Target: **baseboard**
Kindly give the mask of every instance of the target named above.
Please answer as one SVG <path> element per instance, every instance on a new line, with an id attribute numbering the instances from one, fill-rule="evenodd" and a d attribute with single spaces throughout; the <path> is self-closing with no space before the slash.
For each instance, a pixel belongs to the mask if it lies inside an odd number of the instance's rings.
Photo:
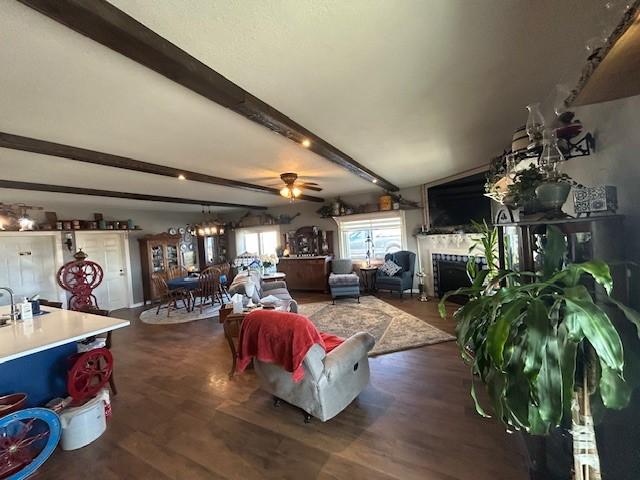
<path id="1" fill-rule="evenodd" d="M 145 302 L 139 302 L 134 304 L 133 304 L 128 307 L 130 308 L 137 308 L 145 305 Z"/>

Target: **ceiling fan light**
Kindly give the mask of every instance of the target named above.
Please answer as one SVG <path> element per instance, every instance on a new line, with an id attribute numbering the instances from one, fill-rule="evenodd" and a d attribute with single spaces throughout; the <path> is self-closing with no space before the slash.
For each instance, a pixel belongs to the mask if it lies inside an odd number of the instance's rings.
<path id="1" fill-rule="evenodd" d="M 290 198 L 291 196 L 291 192 L 289 187 L 287 185 L 280 190 L 280 195 L 286 198 Z"/>
<path id="2" fill-rule="evenodd" d="M 299 197 L 301 195 L 302 191 L 297 187 L 293 187 L 293 190 L 292 188 L 291 192 L 294 198 L 295 197 Z"/>

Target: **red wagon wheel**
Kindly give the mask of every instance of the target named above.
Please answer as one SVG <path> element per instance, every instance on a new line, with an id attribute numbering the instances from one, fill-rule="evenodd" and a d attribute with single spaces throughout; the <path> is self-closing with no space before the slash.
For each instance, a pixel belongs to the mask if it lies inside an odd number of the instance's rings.
<path id="1" fill-rule="evenodd" d="M 67 385 L 69 394 L 76 402 L 80 402 L 96 395 L 109 380 L 113 370 L 113 358 L 111 352 L 105 348 L 98 348 L 86 352 L 80 355 L 76 360 L 68 375 Z"/>

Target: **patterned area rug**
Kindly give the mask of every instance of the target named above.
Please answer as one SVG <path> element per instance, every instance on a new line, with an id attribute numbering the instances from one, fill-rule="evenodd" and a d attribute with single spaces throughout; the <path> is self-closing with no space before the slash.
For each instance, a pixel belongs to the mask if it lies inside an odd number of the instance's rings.
<path id="1" fill-rule="evenodd" d="M 139 317 L 142 322 L 149 324 L 177 324 L 215 317 L 218 317 L 219 313 L 220 305 L 218 304 L 214 306 L 207 306 L 200 314 L 200 310 L 197 306 L 192 312 L 188 312 L 183 308 L 176 310 L 172 310 L 169 317 L 167 317 L 167 311 L 164 307 L 156 316 L 157 306 L 142 312 Z"/>
<path id="2" fill-rule="evenodd" d="M 400 351 L 453 340 L 455 337 L 373 296 L 363 296 L 360 305 L 353 300 L 338 300 L 335 306 L 328 302 L 304 304 L 299 305 L 299 312 L 309 317 L 319 330 L 346 338 L 359 331 L 367 331 L 375 337 L 376 345 L 369 355 L 372 356 Z"/>

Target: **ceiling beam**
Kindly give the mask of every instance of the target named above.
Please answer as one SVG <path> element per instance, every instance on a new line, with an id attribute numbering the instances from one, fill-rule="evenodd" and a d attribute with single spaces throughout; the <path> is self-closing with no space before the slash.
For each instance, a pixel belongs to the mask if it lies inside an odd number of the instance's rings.
<path id="1" fill-rule="evenodd" d="M 239 208 L 245 208 L 257 210 L 266 210 L 266 207 L 204 200 L 199 200 L 183 198 L 123 192 L 67 186 L 5 180 L 0 179 L 0 188 L 22 190 L 84 195 L 116 198 L 155 202 L 197 205 L 202 206 Z"/>
<path id="2" fill-rule="evenodd" d="M 211 184 L 280 196 L 278 189 L 209 175 L 162 165 L 136 160 L 130 158 L 67 145 L 12 134 L 0 131 L 0 147 L 65 158 L 76 161 L 158 175 L 176 178 L 181 174 L 187 180 Z M 299 199 L 317 202 L 325 202 L 322 198 L 310 195 L 302 194 Z"/>
<path id="3" fill-rule="evenodd" d="M 306 140 L 310 141 L 309 150 L 348 170 L 352 173 L 387 190 L 398 191 L 398 187 L 358 162 L 348 155 L 271 106 L 251 94 L 119 9 L 104 0 L 18 0 L 22 3 L 113 50 L 203 96 L 299 144 Z"/>

